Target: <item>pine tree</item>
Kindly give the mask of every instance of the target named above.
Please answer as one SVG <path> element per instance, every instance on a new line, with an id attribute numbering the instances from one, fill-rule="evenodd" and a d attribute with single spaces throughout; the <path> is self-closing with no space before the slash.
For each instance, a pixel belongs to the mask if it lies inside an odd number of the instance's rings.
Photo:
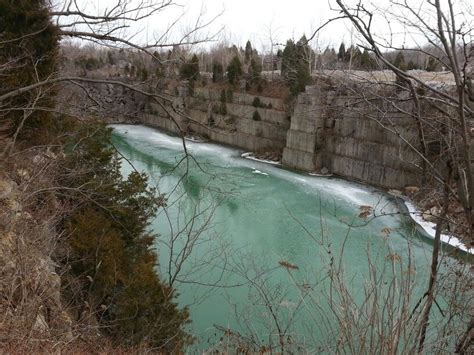
<path id="1" fill-rule="evenodd" d="M 407 70 L 412 70 L 417 69 L 417 67 L 413 60 L 410 60 L 407 65 Z"/>
<path id="2" fill-rule="evenodd" d="M 345 46 L 344 42 L 342 42 L 339 48 L 338 55 L 338 60 L 344 62 L 346 61 L 346 53 Z"/>
<path id="3" fill-rule="evenodd" d="M 242 75 L 243 73 L 242 64 L 238 57 L 236 56 L 235 56 L 230 63 L 227 69 L 227 77 L 230 83 L 232 84 L 236 84 Z"/>
<path id="4" fill-rule="evenodd" d="M 213 62 L 212 71 L 213 75 L 212 76 L 212 80 L 214 83 L 222 81 L 224 77 L 223 65 L 219 62 Z"/>
<path id="5" fill-rule="evenodd" d="M 0 82 L 0 94 L 4 93 L 50 78 L 55 73 L 58 49 L 58 31 L 50 19 L 50 14 L 45 0 L 26 0 L 20 1 L 0 0 L 0 64 L 8 63 L 2 70 Z M 29 138 L 30 143 L 41 141 L 45 134 L 40 130 L 51 128 L 55 124 L 51 114 L 48 110 L 40 110 L 32 113 L 24 123 L 19 137 Z M 36 98 L 31 91 L 17 96 L 2 104 L 15 108 L 25 108 Z M 7 135 L 13 134 L 16 130 L 23 118 L 21 110 L 9 112 L 7 123 L 2 127 Z M 49 92 L 36 102 L 36 106 L 46 108 L 53 106 L 53 92 L 45 87 L 43 92 Z"/>
<path id="6" fill-rule="evenodd" d="M 185 62 L 181 65 L 180 70 L 180 75 L 181 79 L 192 81 L 196 81 L 199 77 L 200 72 L 199 69 L 199 60 L 196 54 L 194 54 L 190 61 Z"/>
<path id="7" fill-rule="evenodd" d="M 311 80 L 310 71 L 309 73 L 308 54 L 309 49 L 306 38 L 302 37 L 296 45 L 292 40 L 288 40 L 282 55 L 282 75 L 286 80 L 292 94 L 294 95 L 304 91 L 305 87 Z"/>
<path id="8" fill-rule="evenodd" d="M 402 70 L 407 70 L 407 67 L 404 56 L 402 51 L 399 51 L 393 63 L 393 65 Z"/>
<path id="9" fill-rule="evenodd" d="M 191 60 L 190 64 L 192 68 L 193 74 L 192 78 L 193 80 L 197 80 L 200 74 L 199 64 L 199 60 L 196 54 L 194 54 Z"/>
<path id="10" fill-rule="evenodd" d="M 372 57 L 367 49 L 364 49 L 360 59 L 360 65 L 361 69 L 368 70 L 372 70 L 376 69 L 376 62 L 374 58 Z"/>
<path id="11" fill-rule="evenodd" d="M 248 64 L 250 61 L 253 55 L 253 52 L 251 42 L 248 40 L 245 47 L 245 54 L 244 58 L 245 64 Z"/>
<path id="12" fill-rule="evenodd" d="M 429 72 L 437 71 L 439 66 L 437 61 L 434 57 L 430 56 L 429 57 L 426 64 L 426 68 L 425 70 Z"/>
<path id="13" fill-rule="evenodd" d="M 78 206 L 63 218 L 69 249 L 67 262 L 70 267 L 70 274 L 64 275 L 64 294 L 72 294 L 71 305 L 87 302 L 96 315 L 98 324 L 110 338 L 124 345 L 147 343 L 160 348 L 167 353 L 179 353 L 190 338 L 183 329 L 189 318 L 187 310 L 179 310 L 174 301 L 173 289 L 162 282 L 155 271 L 157 256 L 153 250 L 155 236 L 149 231 L 149 223 L 163 201 L 153 188 L 148 187 L 146 174 L 134 172 L 124 179 L 120 170 L 120 160 L 115 150 L 110 147 L 111 131 L 100 124 L 90 122 L 84 126 L 71 125 L 72 131 L 68 143 L 75 148 L 69 151 L 61 165 L 65 178 L 60 182 L 70 193 L 61 195 L 64 203 Z M 77 191 L 82 190 L 87 186 L 87 197 Z M 82 173 L 70 175 L 70 171 L 79 171 Z M 82 284 L 82 289 L 78 293 L 78 287 Z"/>
<path id="14" fill-rule="evenodd" d="M 288 79 L 293 76 L 293 73 L 295 70 L 297 59 L 296 47 L 292 39 L 288 40 L 284 49 L 281 54 L 282 61 L 281 66 L 281 73 L 284 78 Z"/>
<path id="15" fill-rule="evenodd" d="M 254 83 L 258 83 L 259 82 L 261 78 L 262 66 L 260 62 L 254 58 L 252 58 L 250 62 L 249 71 L 250 81 Z"/>

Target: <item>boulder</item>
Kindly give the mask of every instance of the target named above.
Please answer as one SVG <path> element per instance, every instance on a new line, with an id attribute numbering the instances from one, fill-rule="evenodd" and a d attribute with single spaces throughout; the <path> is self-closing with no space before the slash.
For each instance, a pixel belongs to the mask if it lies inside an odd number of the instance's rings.
<path id="1" fill-rule="evenodd" d="M 0 200 L 8 198 L 11 194 L 13 190 L 13 186 L 12 183 L 11 183 L 6 180 L 0 180 Z"/>
<path id="2" fill-rule="evenodd" d="M 437 217 L 438 217 L 440 213 L 440 209 L 436 206 L 431 208 L 430 209 L 423 212 L 422 216 L 424 220 L 429 222 L 436 223 L 437 221 Z"/>
<path id="3" fill-rule="evenodd" d="M 420 188 L 416 186 L 407 186 L 406 185 L 405 190 L 406 195 L 411 196 L 419 192 L 420 190 Z"/>

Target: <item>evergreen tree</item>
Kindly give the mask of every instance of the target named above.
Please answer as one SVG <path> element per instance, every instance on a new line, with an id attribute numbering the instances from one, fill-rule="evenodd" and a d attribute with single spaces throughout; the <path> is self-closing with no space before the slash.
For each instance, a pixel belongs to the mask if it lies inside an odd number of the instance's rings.
<path id="1" fill-rule="evenodd" d="M 141 70 L 141 80 L 144 81 L 148 80 L 148 71 L 144 66 Z"/>
<path id="2" fill-rule="evenodd" d="M 308 51 L 310 50 L 304 37 L 296 44 L 291 40 L 288 40 L 282 55 L 282 75 L 286 80 L 292 94 L 294 95 L 304 91 L 305 87 L 311 80 L 308 61 Z"/>
<path id="3" fill-rule="evenodd" d="M 344 42 L 342 42 L 339 48 L 338 55 L 338 60 L 344 62 L 346 61 L 346 53 L 345 46 Z"/>
<path id="4" fill-rule="evenodd" d="M 311 82 L 311 72 L 310 74 L 311 58 L 314 57 L 312 49 L 309 46 L 307 39 L 305 35 L 303 35 L 296 45 L 297 51 L 297 61 L 298 59 L 297 68 L 297 79 L 296 84 L 292 89 L 293 95 L 305 91 L 305 86 Z"/>
<path id="5" fill-rule="evenodd" d="M 367 49 L 363 49 L 365 50 L 363 51 L 360 59 L 360 65 L 361 69 L 368 70 L 372 70 L 376 69 L 376 62 L 374 58 L 372 57 Z"/>
<path id="6" fill-rule="evenodd" d="M 245 47 L 245 54 L 244 56 L 245 64 L 248 64 L 250 61 L 253 55 L 253 51 L 252 49 L 251 42 L 248 40 Z"/>
<path id="7" fill-rule="evenodd" d="M 109 65 L 113 65 L 115 64 L 115 60 L 112 52 L 110 51 L 111 50 L 107 51 L 107 64 Z"/>
<path id="8" fill-rule="evenodd" d="M 199 71 L 199 60 L 196 54 L 194 54 L 190 61 L 185 62 L 181 65 L 180 70 L 180 75 L 181 79 L 192 81 L 196 81 L 199 77 L 200 72 Z"/>
<path id="9" fill-rule="evenodd" d="M 214 83 L 223 81 L 224 76 L 223 65 L 219 62 L 213 62 L 212 71 L 213 75 L 212 76 L 212 80 Z"/>
<path id="10" fill-rule="evenodd" d="M 281 55 L 282 60 L 281 67 L 281 73 L 284 78 L 288 79 L 294 75 L 295 70 L 297 62 L 297 56 L 295 44 L 292 39 L 288 40 L 284 49 Z"/>
<path id="11" fill-rule="evenodd" d="M 58 30 L 51 22 L 46 0 L 24 0 L 20 1 L 0 0 L 0 63 L 9 63 L 2 69 L 0 83 L 0 95 L 8 92 L 50 78 L 55 71 L 58 49 Z M 51 113 L 46 110 L 39 110 L 32 113 L 24 123 L 20 133 L 20 137 L 29 138 L 31 143 L 41 141 L 45 134 L 39 132 L 45 129 L 51 128 L 54 124 Z M 36 98 L 34 92 L 25 92 L 1 104 L 9 107 L 24 108 L 31 104 Z M 19 110 L 9 112 L 7 121 L 1 126 L 5 134 L 10 135 L 14 133 L 23 118 L 23 112 Z M 49 95 L 43 95 L 36 103 L 37 107 L 53 107 L 53 92 L 44 86 L 43 91 Z"/>
<path id="12" fill-rule="evenodd" d="M 407 65 L 406 65 L 404 56 L 402 51 L 399 51 L 397 54 L 393 63 L 393 65 L 402 70 L 407 70 Z"/>
<path id="13" fill-rule="evenodd" d="M 417 67 L 413 60 L 410 60 L 407 65 L 407 70 L 412 70 L 417 69 Z"/>
<path id="14" fill-rule="evenodd" d="M 430 56 L 429 57 L 426 64 L 426 68 L 425 70 L 429 72 L 437 71 L 439 66 L 438 62 L 437 61 L 434 57 Z"/>
<path id="15" fill-rule="evenodd" d="M 238 57 L 236 56 L 235 56 L 230 63 L 227 69 L 227 77 L 230 83 L 232 84 L 236 84 L 241 77 L 243 73 L 242 64 Z"/>
<path id="16" fill-rule="evenodd" d="M 55 224 L 61 247 L 51 251 L 51 255 L 61 273 L 61 297 L 71 313 L 77 310 L 75 317 L 80 320 L 86 303 L 98 321 L 95 331 L 100 331 L 123 346 L 145 344 L 158 348 L 165 353 L 181 353 L 191 338 L 183 329 L 189 318 L 187 310 L 179 310 L 174 301 L 175 291 L 160 279 L 156 272 L 157 256 L 153 251 L 154 237 L 149 230 L 149 222 L 163 202 L 163 197 L 148 187 L 146 174 L 134 172 L 124 179 L 120 170 L 120 159 L 111 142 L 111 131 L 102 124 L 95 124 L 86 116 L 83 121 L 61 116 L 51 117 L 48 108 L 54 109 L 54 92 L 51 87 L 42 86 L 43 95 L 35 104 L 43 109 L 32 114 L 25 123 L 18 138 L 24 144 L 36 144 L 31 138 L 42 137 L 50 149 L 61 151 L 55 159 L 55 173 L 42 172 L 41 177 L 53 187 L 46 198 L 68 207 L 57 211 L 57 221 L 48 221 L 48 226 Z M 0 95 L 55 76 L 58 45 L 58 30 L 52 23 L 46 0 L 0 0 L 0 62 L 1 66 Z M 35 100 L 37 92 L 27 92 L 1 104 L 12 110 L 8 114 L 13 130 L 21 117 L 16 115 L 17 109 L 25 108 Z M 99 66 L 102 62 L 93 57 L 84 57 L 84 66 Z M 36 313 L 32 312 L 32 320 L 36 320 Z M 47 320 L 49 325 L 54 324 L 54 320 Z M 45 147 L 37 147 L 41 153 Z M 56 231 L 48 231 L 52 237 Z M 43 200 L 38 207 L 43 209 Z M 31 182 L 38 181 L 37 175 Z"/>
<path id="17" fill-rule="evenodd" d="M 200 73 L 199 64 L 199 60 L 196 54 L 194 54 L 191 60 L 190 64 L 192 68 L 193 72 L 193 80 L 197 80 L 199 77 Z"/>
<path id="18" fill-rule="evenodd" d="M 256 83 L 258 83 L 259 82 L 261 78 L 262 67 L 261 62 L 252 57 L 249 68 L 249 74 L 251 82 Z"/>
<path id="19" fill-rule="evenodd" d="M 69 143 L 72 147 L 61 166 L 65 173 L 61 185 L 67 188 L 68 194 L 62 194 L 65 203 L 78 205 L 63 221 L 70 248 L 68 263 L 71 267 L 71 275 L 66 275 L 64 281 L 65 294 L 72 293 L 72 304 L 87 302 L 93 310 L 99 324 L 109 336 L 117 342 L 126 345 L 140 344 L 144 342 L 162 349 L 168 353 L 178 352 L 191 340 L 182 328 L 188 321 L 188 310 L 179 310 L 173 301 L 174 291 L 161 281 L 155 270 L 157 263 L 157 256 L 153 251 L 155 236 L 149 233 L 149 222 L 164 201 L 147 183 L 147 176 L 143 173 L 133 172 L 124 180 L 120 171 L 120 159 L 110 143 L 110 131 L 101 124 L 90 123 L 84 126 L 74 126 Z M 83 288 L 78 299 L 77 281 L 82 282 Z M 76 175 L 71 175 L 70 171 L 81 171 Z M 86 185 L 87 189 L 86 195 L 81 192 Z M 72 283 L 76 285 L 74 290 L 70 289 Z"/>

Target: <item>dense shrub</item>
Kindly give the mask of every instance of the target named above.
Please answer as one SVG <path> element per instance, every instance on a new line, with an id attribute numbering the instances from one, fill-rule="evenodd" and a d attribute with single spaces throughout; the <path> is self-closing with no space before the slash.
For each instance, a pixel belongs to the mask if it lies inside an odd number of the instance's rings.
<path id="1" fill-rule="evenodd" d="M 230 83 L 233 84 L 237 83 L 238 81 L 241 77 L 243 73 L 242 65 L 238 57 L 236 56 L 235 56 L 230 63 L 227 69 L 227 77 Z"/>
<path id="2" fill-rule="evenodd" d="M 281 69 L 282 75 L 285 79 L 292 95 L 295 96 L 299 93 L 305 91 L 305 86 L 311 82 L 311 78 L 307 60 L 307 53 L 311 51 L 304 36 L 295 44 L 292 40 L 288 40 L 284 50 L 281 55 L 282 57 L 282 64 Z"/>
<path id="3" fill-rule="evenodd" d="M 254 107 L 259 108 L 257 107 L 262 107 L 262 104 L 259 97 L 257 96 L 256 96 L 253 101 L 252 104 Z"/>
<path id="4" fill-rule="evenodd" d="M 15 1 L 5 0 L 0 0 L 0 64 L 9 63 L 1 68 L 0 95 L 13 90 L 50 78 L 55 71 L 58 48 L 58 29 L 51 23 L 46 1 L 42 0 Z M 1 129 L 5 130 L 7 135 L 12 135 L 20 124 L 24 124 L 19 135 L 31 140 L 32 139 L 40 143 L 45 134 L 42 130 L 51 126 L 53 122 L 51 113 L 46 110 L 34 110 L 23 123 L 24 115 L 23 110 L 9 111 L 6 118 L 0 117 L 2 121 Z M 45 86 L 43 91 L 49 94 L 37 97 L 37 92 L 28 92 L 18 95 L 6 102 L 1 102 L 5 106 L 19 108 L 29 107 L 35 101 L 36 107 L 53 107 L 54 91 Z"/>
<path id="5" fill-rule="evenodd" d="M 224 77 L 224 73 L 223 66 L 222 64 L 218 62 L 214 62 L 213 64 L 212 75 L 212 80 L 214 83 L 223 81 Z"/>
<path id="6" fill-rule="evenodd" d="M 196 81 L 199 77 L 200 73 L 199 68 L 199 60 L 197 56 L 193 55 L 192 59 L 189 61 L 183 63 L 180 68 L 180 75 L 181 79 L 193 81 Z"/>
<path id="7" fill-rule="evenodd" d="M 64 282 L 65 293 L 71 295 L 71 302 L 80 305 L 87 302 L 94 312 L 100 325 L 117 343 L 133 345 L 145 342 L 152 346 L 171 352 L 180 351 L 191 339 L 182 328 L 188 321 L 188 310 L 179 310 L 174 302 L 174 290 L 161 281 L 155 270 L 158 256 L 153 252 L 155 237 L 148 229 L 150 219 L 166 200 L 147 185 L 147 175 L 133 171 L 125 180 L 121 175 L 119 158 L 110 145 L 110 130 L 100 125 L 89 125 L 85 127 L 76 127 L 76 132 L 64 165 L 65 172 L 76 172 L 71 176 L 67 174 L 61 184 L 70 192 L 63 197 L 65 203 L 76 206 L 65 218 L 63 223 L 70 250 L 67 262 L 71 269 L 70 279 L 80 280 L 80 294 L 69 288 L 74 282 Z"/>
<path id="8" fill-rule="evenodd" d="M 258 111 L 256 109 L 253 114 L 252 119 L 255 121 L 261 121 L 261 117 Z"/>

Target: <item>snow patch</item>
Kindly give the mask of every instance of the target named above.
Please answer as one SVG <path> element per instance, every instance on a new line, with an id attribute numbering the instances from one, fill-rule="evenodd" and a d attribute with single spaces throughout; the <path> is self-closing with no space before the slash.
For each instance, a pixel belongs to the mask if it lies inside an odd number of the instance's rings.
<path id="1" fill-rule="evenodd" d="M 310 172 L 310 173 L 307 174 L 314 177 L 331 177 L 334 175 L 332 174 L 322 174 Z"/>
<path id="2" fill-rule="evenodd" d="M 269 172 L 272 176 L 306 186 L 312 192 L 320 193 L 340 200 L 349 202 L 355 206 L 366 205 L 376 206 L 377 205 L 385 205 L 385 201 L 381 195 L 364 186 L 336 178 L 330 179 L 317 179 L 313 177 L 278 168 L 279 163 L 272 161 L 264 161 L 260 159 L 248 156 L 252 153 L 245 153 L 236 155 L 237 149 L 224 147 L 213 143 L 196 143 L 188 141 L 186 145 L 190 153 L 199 153 L 221 158 L 227 162 L 252 169 L 256 175 L 262 172 L 256 168 L 264 169 Z M 131 139 L 143 142 L 149 142 L 164 148 L 178 151 L 182 151 L 183 147 L 181 137 L 171 136 L 158 130 L 144 126 L 128 125 L 118 124 L 116 125 L 109 125 L 118 133 L 127 136 L 127 139 Z M 262 175 L 268 175 L 266 172 Z"/>
<path id="3" fill-rule="evenodd" d="M 412 202 L 408 201 L 404 201 L 405 204 L 409 212 L 410 216 L 426 233 L 431 239 L 435 239 L 435 232 L 436 224 L 431 222 L 425 221 L 422 216 L 422 212 L 418 210 Z M 442 234 L 440 238 L 443 243 L 450 245 L 467 253 L 474 254 L 474 248 L 468 248 L 457 238 L 453 236 L 445 234 Z"/>
<path id="4" fill-rule="evenodd" d="M 268 160 L 256 158 L 256 157 L 252 155 L 254 154 L 250 152 L 246 152 L 240 155 L 244 158 L 247 159 L 252 160 L 269 164 L 276 165 L 281 165 L 281 163 L 277 161 Z"/>
<path id="5" fill-rule="evenodd" d="M 252 173 L 257 174 L 259 174 L 267 176 L 270 174 L 268 174 L 256 169 L 255 168 L 252 172 Z"/>

